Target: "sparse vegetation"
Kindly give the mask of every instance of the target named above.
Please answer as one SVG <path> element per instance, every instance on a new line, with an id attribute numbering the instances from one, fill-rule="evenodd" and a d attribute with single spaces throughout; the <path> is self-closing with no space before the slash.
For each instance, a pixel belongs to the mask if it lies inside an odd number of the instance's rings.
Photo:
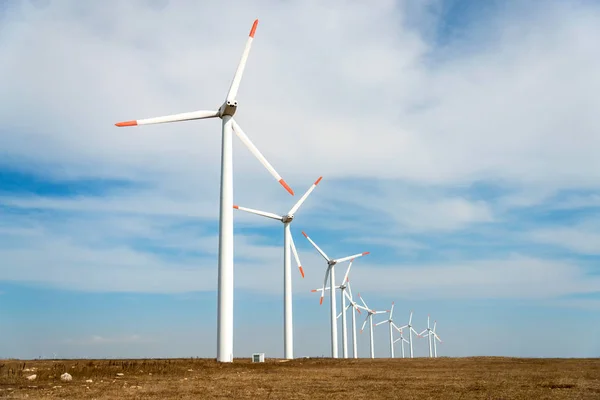
<path id="1" fill-rule="evenodd" d="M 305 399 L 425 399 L 600 399 L 600 359 L 528 359 L 493 357 L 406 359 L 347 359 L 300 359 L 284 362 L 273 360 L 254 364 L 247 360 L 236 360 L 232 365 L 204 359 L 76 360 L 0 361 L 0 398 L 29 399 L 95 399 L 99 400 L 120 399 Z M 61 381 L 60 376 L 66 372 L 72 375 L 73 380 L 68 382 Z M 33 374 L 38 375 L 33 382 L 26 378 Z"/>

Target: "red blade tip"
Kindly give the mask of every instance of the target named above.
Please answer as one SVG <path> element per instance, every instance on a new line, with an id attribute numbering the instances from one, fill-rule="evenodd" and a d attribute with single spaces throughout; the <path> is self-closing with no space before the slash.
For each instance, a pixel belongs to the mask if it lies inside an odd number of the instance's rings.
<path id="1" fill-rule="evenodd" d="M 233 205 L 234 210 L 235 209 L 239 209 L 239 206 L 237 205 Z"/>
<path id="2" fill-rule="evenodd" d="M 303 231 L 302 230 L 302 234 L 307 238 L 308 238 L 307 234 Z"/>
<path id="3" fill-rule="evenodd" d="M 282 179 L 280 179 L 279 182 L 293 197 L 294 193 L 290 186 Z"/>
<path id="4" fill-rule="evenodd" d="M 303 279 L 305 276 L 303 269 L 300 265 L 299 268 L 299 269 L 302 276 Z"/>
<path id="5" fill-rule="evenodd" d="M 371 253 L 369 252 L 363 252 L 362 254 L 363 256 Z"/>
<path id="6" fill-rule="evenodd" d="M 320 305 L 322 305 L 323 299 L 323 297 L 321 297 L 320 300 Z"/>
<path id="7" fill-rule="evenodd" d="M 314 185 L 318 185 L 321 180 L 322 180 L 322 176 L 320 177 L 315 181 Z"/>
<path id="8" fill-rule="evenodd" d="M 134 126 L 138 126 L 137 121 L 133 120 L 134 121 L 129 121 L 119 122 L 115 124 L 117 127 Z"/>
<path id="9" fill-rule="evenodd" d="M 249 36 L 253 38 L 255 34 L 256 29 L 258 24 L 258 20 L 257 18 L 254 22 L 250 32 Z"/>

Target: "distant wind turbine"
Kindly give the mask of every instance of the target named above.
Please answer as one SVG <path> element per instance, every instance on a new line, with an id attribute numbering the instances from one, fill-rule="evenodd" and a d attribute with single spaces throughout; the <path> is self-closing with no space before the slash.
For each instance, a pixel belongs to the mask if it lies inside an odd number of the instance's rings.
<path id="1" fill-rule="evenodd" d="M 287 359 L 293 359 L 293 330 L 292 299 L 291 263 L 290 248 L 293 253 L 301 275 L 304 279 L 304 273 L 293 239 L 290 229 L 290 225 L 294 219 L 295 214 L 303 203 L 319 183 L 323 177 L 319 177 L 299 200 L 293 206 L 284 216 L 234 205 L 233 208 L 248 212 L 254 214 L 278 220 L 283 223 L 284 229 L 284 357 Z"/>
<path id="2" fill-rule="evenodd" d="M 329 258 L 303 230 L 303 234 L 327 262 L 328 266 L 325 272 L 325 276 L 319 304 L 322 304 L 328 280 L 333 288 L 330 292 L 330 300 L 331 304 L 330 308 L 331 312 L 331 349 L 333 358 L 338 358 L 337 334 L 336 311 L 335 286 L 335 278 L 334 267 L 336 264 L 350 260 L 369 254 L 369 252 L 365 252 L 337 259 Z"/>
<path id="3" fill-rule="evenodd" d="M 364 306 L 365 307 L 357 306 L 367 311 L 367 315 L 361 329 L 361 334 L 364 329 L 366 323 L 369 322 L 370 334 L 370 357 L 374 359 L 374 347 L 373 326 L 372 316 L 378 314 L 389 312 L 389 310 L 383 311 L 378 311 L 370 309 L 367 305 L 362 296 L 358 292 L 358 297 L 359 297 Z"/>

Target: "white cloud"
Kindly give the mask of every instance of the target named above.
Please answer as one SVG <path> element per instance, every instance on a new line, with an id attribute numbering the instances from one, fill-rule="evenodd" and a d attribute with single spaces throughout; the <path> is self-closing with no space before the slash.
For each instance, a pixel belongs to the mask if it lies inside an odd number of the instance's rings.
<path id="1" fill-rule="evenodd" d="M 260 3 L 258 8 L 240 7 L 230 10 L 227 30 L 213 20 L 214 6 L 194 2 L 170 3 L 160 12 L 139 2 L 102 5 L 56 2 L 41 10 L 23 6 L 23 21 L 9 23 L 0 44 L 8 57 L 0 66 L 1 86 L 9 101 L 3 108 L 2 119 L 11 130 L 2 140 L 3 153 L 62 163 L 68 171 L 94 175 L 165 174 L 175 178 L 179 172 L 194 170 L 217 174 L 219 128 L 216 120 L 120 130 L 111 125 L 117 120 L 217 106 L 227 88 L 254 15 L 262 18 L 240 93 L 240 122 L 281 173 L 294 179 L 321 173 L 331 177 L 351 176 L 400 178 L 423 182 L 456 183 L 492 176 L 514 182 L 550 182 L 554 187 L 595 186 L 597 166 L 594 110 L 598 108 L 592 93 L 600 83 L 600 60 L 594 51 L 600 16 L 595 6 L 550 4 L 526 21 L 512 13 L 487 22 L 488 29 L 498 29 L 492 40 L 477 47 L 478 52 L 462 52 L 463 46 L 454 47 L 435 63 L 429 60 L 440 51 L 416 30 L 407 28 L 403 4 L 390 1 L 367 6 L 341 1 L 325 5 L 317 2 Z M 261 168 L 245 151 L 236 158 L 236 172 L 244 176 L 258 173 Z M 36 72 L 43 64 L 44 74 Z"/>
<path id="2" fill-rule="evenodd" d="M 600 234 L 597 230 L 593 230 L 583 227 L 562 227 L 558 228 L 554 228 L 534 230 L 526 235 L 529 239 L 541 243 L 561 247 L 580 254 L 595 255 L 600 254 Z"/>

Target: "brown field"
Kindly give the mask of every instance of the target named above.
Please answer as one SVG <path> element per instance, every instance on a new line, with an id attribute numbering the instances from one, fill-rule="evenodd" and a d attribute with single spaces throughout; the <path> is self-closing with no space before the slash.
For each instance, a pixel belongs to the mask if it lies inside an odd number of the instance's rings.
<path id="1" fill-rule="evenodd" d="M 468 358 L 406 359 L 377 359 L 339 360 L 315 358 L 288 361 L 268 360 L 264 363 L 252 363 L 247 359 L 240 359 L 231 364 L 224 364 L 205 359 L 91 360 L 38 360 L 32 361 L 0 360 L 0 398 L 29 399 L 269 399 L 432 399 L 600 399 L 600 359 L 530 359 L 491 357 Z M 60 375 L 66 371 L 73 376 L 72 382 L 61 382 Z M 32 382 L 25 378 L 35 373 L 38 377 Z"/>

